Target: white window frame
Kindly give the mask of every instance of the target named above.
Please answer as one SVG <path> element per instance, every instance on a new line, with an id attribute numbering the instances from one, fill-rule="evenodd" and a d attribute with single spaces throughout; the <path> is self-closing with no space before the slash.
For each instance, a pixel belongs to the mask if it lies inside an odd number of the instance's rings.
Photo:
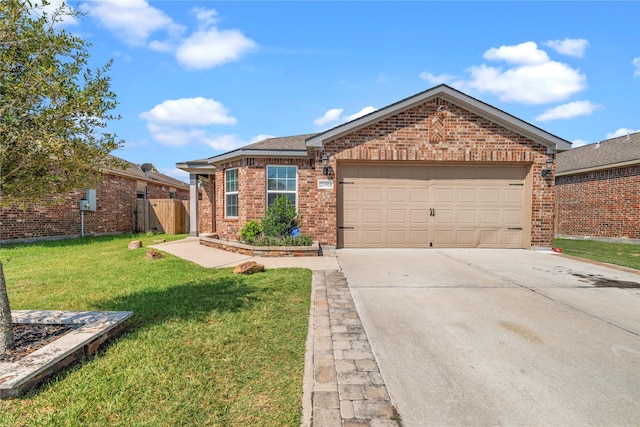
<path id="1" fill-rule="evenodd" d="M 265 190 L 266 190 L 265 202 L 268 209 L 269 205 L 269 195 L 274 193 L 283 194 L 295 194 L 295 207 L 297 211 L 298 205 L 298 188 L 299 184 L 298 167 L 297 165 L 267 165 L 266 174 Z M 295 168 L 295 190 L 286 190 L 282 191 L 276 190 L 269 190 L 269 168 L 273 167 L 277 168 L 280 167 L 291 168 Z"/>
<path id="2" fill-rule="evenodd" d="M 225 218 L 238 218 L 239 206 L 239 177 L 238 168 L 232 168 L 224 170 L 225 183 L 224 181 L 225 196 L 224 200 Z M 228 191 L 228 173 L 232 171 L 236 171 L 236 175 L 235 177 L 236 183 L 236 187 L 235 191 Z M 228 200 L 227 196 L 233 196 L 234 194 L 236 197 L 236 215 L 229 215 L 229 206 L 234 206 L 228 204 Z"/>

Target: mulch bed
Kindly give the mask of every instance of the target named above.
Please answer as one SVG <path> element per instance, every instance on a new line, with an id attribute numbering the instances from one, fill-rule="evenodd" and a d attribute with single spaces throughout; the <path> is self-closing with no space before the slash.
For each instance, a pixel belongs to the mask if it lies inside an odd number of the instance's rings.
<path id="1" fill-rule="evenodd" d="M 77 325 L 35 324 L 13 324 L 13 331 L 15 342 L 15 348 L 6 352 L 5 354 L 0 354 L 0 363 L 13 363 L 75 329 L 83 325 Z"/>

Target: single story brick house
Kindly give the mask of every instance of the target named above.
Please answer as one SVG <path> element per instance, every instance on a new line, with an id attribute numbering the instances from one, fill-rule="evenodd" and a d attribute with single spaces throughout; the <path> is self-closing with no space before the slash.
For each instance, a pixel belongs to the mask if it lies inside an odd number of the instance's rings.
<path id="1" fill-rule="evenodd" d="M 223 239 L 236 240 L 245 221 L 262 218 L 268 204 L 283 193 L 295 203 L 302 218 L 301 231 L 326 246 L 347 247 L 459 247 L 526 248 L 551 246 L 554 232 L 554 160 L 556 153 L 571 149 L 569 142 L 446 85 L 439 85 L 364 116 L 321 133 L 267 139 L 214 157 L 178 163 L 177 167 L 190 173 L 191 204 L 197 199 L 197 178 L 203 179 L 201 218 L 196 209 L 191 209 L 191 236 L 213 232 Z"/>
<path id="2" fill-rule="evenodd" d="M 160 199 L 174 198 L 186 201 L 189 197 L 189 187 L 186 183 L 151 170 L 143 171 L 139 165 L 119 159 L 126 164 L 126 169 L 105 169 L 102 179 L 95 188 L 96 202 L 96 210 L 84 212 L 84 235 L 98 235 L 134 232 L 134 207 L 137 198 Z M 85 198 L 85 189 L 79 189 L 70 193 L 50 196 L 49 203 L 4 206 L 0 206 L 0 244 L 15 243 L 74 237 L 81 236 L 81 223 L 80 200 Z"/>
<path id="3" fill-rule="evenodd" d="M 556 234 L 560 237 L 570 237 L 604 239 L 636 240 L 640 244 L 640 132 L 580 147 L 561 153 L 557 157 L 556 182 Z"/>

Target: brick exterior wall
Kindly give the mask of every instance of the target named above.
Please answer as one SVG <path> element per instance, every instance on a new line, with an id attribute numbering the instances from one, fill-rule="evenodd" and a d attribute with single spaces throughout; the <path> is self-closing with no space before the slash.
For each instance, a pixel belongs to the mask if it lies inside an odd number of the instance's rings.
<path id="1" fill-rule="evenodd" d="M 0 207 L 0 242 L 5 243 L 20 241 L 34 241 L 53 238 L 78 237 L 81 233 L 81 215 L 78 202 L 85 197 L 85 190 L 78 190 L 63 195 L 48 197 L 45 203 L 38 204 L 32 203 L 11 205 Z M 137 179 L 113 174 L 104 174 L 102 181 L 96 187 L 96 212 L 85 211 L 84 220 L 85 235 L 96 235 L 126 233 L 132 233 L 134 226 L 134 208 L 136 197 Z M 169 185 L 147 182 L 147 198 L 169 198 Z M 176 188 L 176 199 L 189 200 L 188 188 Z"/>
<path id="2" fill-rule="evenodd" d="M 561 235 L 583 237 L 625 238 L 640 239 L 640 164 L 635 166 L 556 177 L 556 234 Z"/>
<path id="3" fill-rule="evenodd" d="M 263 217 L 265 209 L 266 165 L 293 164 L 298 165 L 298 210 L 303 219 L 301 227 L 303 234 L 310 234 L 323 245 L 337 245 L 337 199 L 338 183 L 335 175 L 342 162 L 364 161 L 372 163 L 392 161 L 396 163 L 411 162 L 465 164 L 514 163 L 531 165 L 532 187 L 531 246 L 551 246 L 553 237 L 554 205 L 553 179 L 541 177 L 541 172 L 545 167 L 547 156 L 545 147 L 472 113 L 440 99 L 430 101 L 325 144 L 324 152 L 329 154 L 330 177 L 322 175 L 321 151 L 315 151 L 315 160 L 275 159 L 242 159 L 220 165 L 215 175 L 216 187 L 216 231 L 222 239 L 239 239 L 239 231 L 246 221 Z M 238 166 L 239 176 L 239 214 L 237 219 L 224 219 L 224 170 Z M 334 190 L 317 190 L 317 180 L 329 178 L 334 180 Z M 437 111 L 440 105 L 446 106 L 442 111 Z"/>

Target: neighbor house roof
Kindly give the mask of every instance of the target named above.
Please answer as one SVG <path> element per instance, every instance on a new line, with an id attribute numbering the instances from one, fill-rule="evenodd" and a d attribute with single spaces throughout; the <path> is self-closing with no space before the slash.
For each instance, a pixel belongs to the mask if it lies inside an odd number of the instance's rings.
<path id="1" fill-rule="evenodd" d="M 515 132 L 547 147 L 550 152 L 568 150 L 572 147 L 570 142 L 549 133 L 516 117 L 448 86 L 449 85 L 442 84 L 402 100 L 376 111 L 311 137 L 307 141 L 307 146 L 322 148 L 324 143 L 372 124 L 407 110 L 436 98 L 440 98 L 476 114 Z"/>
<path id="2" fill-rule="evenodd" d="M 571 150 L 558 154 L 557 158 L 556 173 L 557 176 L 568 175 L 604 169 L 608 169 L 630 165 L 640 164 L 640 132 L 635 133 L 575 148 Z"/>
<path id="3" fill-rule="evenodd" d="M 171 177 L 151 170 L 145 173 L 140 166 L 136 164 L 115 156 L 111 155 L 109 156 L 123 163 L 124 163 L 125 169 L 109 168 L 105 168 L 105 172 L 121 175 L 140 180 L 168 185 L 174 187 L 179 187 L 188 188 L 189 186 L 187 183 Z"/>

